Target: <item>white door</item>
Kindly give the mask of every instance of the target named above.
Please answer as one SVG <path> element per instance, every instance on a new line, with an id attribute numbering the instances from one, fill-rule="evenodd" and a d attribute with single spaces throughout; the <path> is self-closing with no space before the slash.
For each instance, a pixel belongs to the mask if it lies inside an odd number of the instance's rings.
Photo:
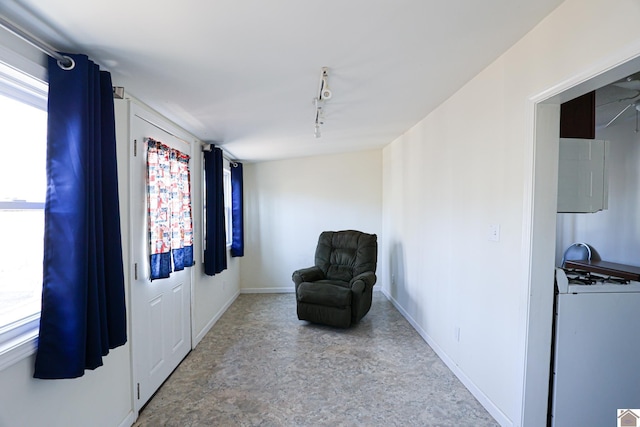
<path id="1" fill-rule="evenodd" d="M 162 123 L 159 118 L 132 104 L 131 126 L 131 185 L 130 192 L 132 255 L 133 275 L 132 280 L 131 301 L 132 348 L 134 387 L 134 407 L 137 412 L 148 400 L 188 353 L 191 348 L 190 308 L 191 304 L 191 268 L 171 273 L 169 278 L 150 281 L 149 252 L 147 216 L 146 177 L 146 139 L 150 137 L 190 155 L 191 151 L 190 144 L 175 136 L 180 134 L 169 125 Z"/>

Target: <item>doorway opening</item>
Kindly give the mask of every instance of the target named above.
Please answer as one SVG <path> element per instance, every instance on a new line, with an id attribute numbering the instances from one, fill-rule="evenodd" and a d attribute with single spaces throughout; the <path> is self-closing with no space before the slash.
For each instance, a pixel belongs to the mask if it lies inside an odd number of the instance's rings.
<path id="1" fill-rule="evenodd" d="M 524 394 L 523 399 L 522 425 L 545 425 L 549 396 L 552 320 L 554 295 L 553 285 L 555 270 L 567 242 L 585 237 L 591 239 L 588 225 L 593 219 L 560 218 L 557 212 L 560 105 L 592 91 L 601 92 L 612 83 L 622 81 L 637 74 L 640 69 L 640 51 L 629 57 L 628 52 L 622 52 L 619 58 L 610 58 L 610 64 L 602 63 L 597 67 L 564 82 L 536 96 L 531 98 L 534 136 L 531 164 L 530 248 L 529 257 L 529 308 L 528 312 Z M 612 124 L 605 126 L 613 117 L 606 119 L 603 113 L 596 120 L 596 138 L 612 133 L 630 133 L 635 135 L 635 120 L 633 107 L 629 107 L 630 118 L 620 116 Z M 622 100 L 630 95 L 601 102 L 610 102 L 606 111 L 612 111 L 616 103 L 632 103 L 634 99 Z M 640 222 L 631 224 L 627 226 L 640 230 Z M 640 246 L 640 231 L 634 243 Z M 633 184 L 640 190 L 640 178 Z M 616 254 L 612 260 L 624 261 Z M 616 220 L 622 228 L 626 221 Z M 620 193 L 614 197 L 620 200 Z M 637 95 L 640 100 L 640 88 Z"/>

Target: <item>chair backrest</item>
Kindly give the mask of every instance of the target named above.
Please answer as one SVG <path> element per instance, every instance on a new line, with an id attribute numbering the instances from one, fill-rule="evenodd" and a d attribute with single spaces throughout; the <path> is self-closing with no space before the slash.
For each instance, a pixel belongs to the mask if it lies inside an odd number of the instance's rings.
<path id="1" fill-rule="evenodd" d="M 321 233 L 315 255 L 315 264 L 324 272 L 327 279 L 349 281 L 354 277 L 364 272 L 369 271 L 375 272 L 377 263 L 377 235 L 353 230 L 345 230 L 343 231 L 326 231 Z"/>

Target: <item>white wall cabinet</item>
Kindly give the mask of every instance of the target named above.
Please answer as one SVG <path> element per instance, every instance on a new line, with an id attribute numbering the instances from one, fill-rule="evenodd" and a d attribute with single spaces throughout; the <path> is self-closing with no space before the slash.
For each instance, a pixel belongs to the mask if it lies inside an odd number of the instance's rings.
<path id="1" fill-rule="evenodd" d="M 608 169 L 607 165 L 609 146 L 609 141 L 589 139 L 561 138 L 559 144 L 558 206 L 557 211 L 561 213 L 591 213 L 607 209 L 608 199 Z"/>

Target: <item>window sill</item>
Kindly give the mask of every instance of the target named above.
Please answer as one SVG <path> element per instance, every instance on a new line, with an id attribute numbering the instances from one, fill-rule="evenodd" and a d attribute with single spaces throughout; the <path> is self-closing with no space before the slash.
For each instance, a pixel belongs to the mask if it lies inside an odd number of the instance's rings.
<path id="1" fill-rule="evenodd" d="M 0 371 L 1 371 L 35 353 L 37 346 L 37 342 L 39 331 L 39 313 L 0 329 Z"/>

